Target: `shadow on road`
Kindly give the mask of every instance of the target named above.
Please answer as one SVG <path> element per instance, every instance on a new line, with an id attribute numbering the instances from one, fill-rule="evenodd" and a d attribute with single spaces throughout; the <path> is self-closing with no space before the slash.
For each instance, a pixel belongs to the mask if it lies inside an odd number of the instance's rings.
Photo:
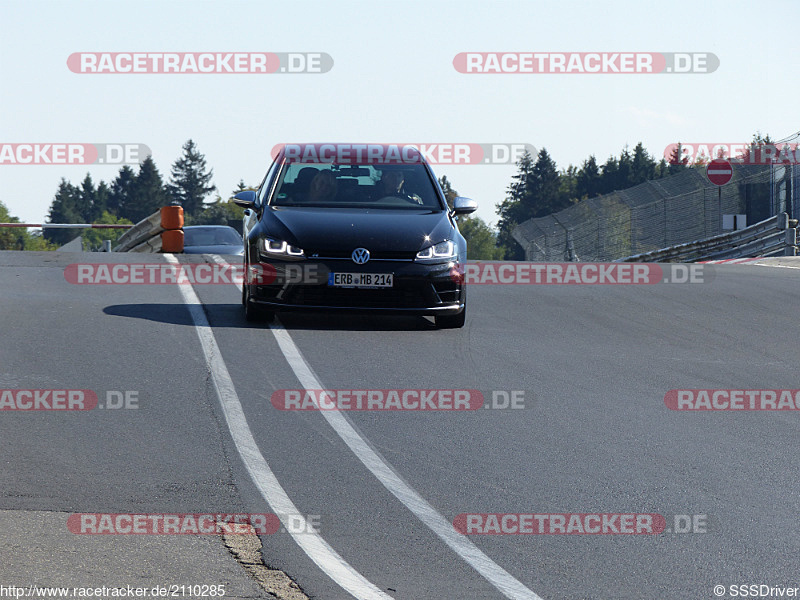
<path id="1" fill-rule="evenodd" d="M 285 313 L 279 316 L 280 321 L 288 330 L 335 330 L 358 331 L 421 331 L 435 329 L 435 325 L 425 317 L 360 314 L 302 312 L 304 313 Z M 148 320 L 168 324 L 190 326 L 194 325 L 186 305 L 181 303 L 141 303 L 139 304 L 118 304 L 105 307 L 103 311 L 106 315 Z M 258 323 L 249 323 L 245 320 L 241 304 L 203 304 L 205 312 L 212 328 L 228 328 L 261 329 L 266 328 L 268 324 Z"/>

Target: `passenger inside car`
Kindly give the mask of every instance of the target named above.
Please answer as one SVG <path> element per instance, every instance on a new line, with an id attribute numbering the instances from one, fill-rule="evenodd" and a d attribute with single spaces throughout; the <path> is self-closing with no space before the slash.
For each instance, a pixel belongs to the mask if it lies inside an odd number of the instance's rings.
<path id="1" fill-rule="evenodd" d="M 311 182 L 308 197 L 308 201 L 314 203 L 326 203 L 332 201 L 336 197 L 338 189 L 338 184 L 335 175 L 329 170 L 322 170 L 317 173 Z"/>

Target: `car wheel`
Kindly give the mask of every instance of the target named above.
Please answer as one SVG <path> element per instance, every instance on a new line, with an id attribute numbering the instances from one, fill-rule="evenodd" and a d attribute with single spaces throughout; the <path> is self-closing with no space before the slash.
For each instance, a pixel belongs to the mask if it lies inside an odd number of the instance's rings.
<path id="1" fill-rule="evenodd" d="M 251 322 L 270 322 L 274 319 L 275 313 L 265 309 L 250 301 L 248 285 L 244 284 L 243 287 L 243 300 L 245 316 L 246 321 Z"/>
<path id="2" fill-rule="evenodd" d="M 437 316 L 435 318 L 435 324 L 438 328 L 443 329 L 461 328 L 464 326 L 466 317 L 466 302 L 463 309 L 460 313 L 455 315 Z"/>
<path id="3" fill-rule="evenodd" d="M 243 269 L 242 292 L 242 306 L 246 308 L 247 302 L 247 275 L 249 271 L 247 260 L 246 257 L 243 261 Z"/>

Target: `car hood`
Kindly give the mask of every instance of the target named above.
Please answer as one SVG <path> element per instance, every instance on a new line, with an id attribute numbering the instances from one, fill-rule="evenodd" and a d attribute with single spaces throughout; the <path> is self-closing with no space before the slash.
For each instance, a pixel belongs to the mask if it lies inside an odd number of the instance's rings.
<path id="1" fill-rule="evenodd" d="M 427 209 L 417 210 L 315 208 L 306 207 L 269 207 L 263 221 L 266 235 L 284 240 L 305 250 L 307 254 L 313 252 L 349 252 L 358 247 L 364 247 L 372 252 L 415 253 L 429 245 L 453 238 L 453 229 L 446 211 L 434 212 Z"/>

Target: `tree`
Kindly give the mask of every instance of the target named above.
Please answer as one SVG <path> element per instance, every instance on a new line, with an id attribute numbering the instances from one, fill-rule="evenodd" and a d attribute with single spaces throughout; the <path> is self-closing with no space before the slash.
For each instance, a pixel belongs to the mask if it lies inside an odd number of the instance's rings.
<path id="1" fill-rule="evenodd" d="M 30 234 L 26 228 L 0 228 L 0 250 L 53 250 L 57 248 L 57 245 L 46 241 L 43 237 L 41 233 Z M 5 223 L 20 223 L 19 218 L 11 216 L 6 206 L 0 201 L 0 222 Z"/>
<path id="2" fill-rule="evenodd" d="M 576 198 L 581 199 L 592 198 L 600 194 L 601 178 L 600 171 L 594 155 L 590 155 L 589 159 L 585 160 L 576 175 Z"/>
<path id="3" fill-rule="evenodd" d="M 81 196 L 81 190 L 77 188 L 62 178 L 50 209 L 48 217 L 48 223 L 79 223 L 83 221 L 80 212 Z M 45 239 L 60 246 L 67 243 L 79 235 L 79 231 L 67 229 L 46 229 L 43 234 Z"/>
<path id="4" fill-rule="evenodd" d="M 668 175 L 674 175 L 683 171 L 687 168 L 688 156 L 683 156 L 683 148 L 680 142 L 673 148 L 669 158 Z"/>
<path id="5" fill-rule="evenodd" d="M 84 249 L 95 251 L 102 250 L 104 240 L 110 240 L 113 247 L 118 239 L 126 230 L 124 229 L 87 229 L 82 231 L 82 236 Z M 108 211 L 104 211 L 93 223 L 104 224 L 133 224 L 128 219 L 120 218 L 113 215 Z"/>
<path id="6" fill-rule="evenodd" d="M 258 186 L 248 186 L 244 183 L 243 179 L 240 179 L 235 190 L 231 193 L 231 198 L 240 192 L 245 191 L 257 191 Z"/>
<path id="7" fill-rule="evenodd" d="M 132 222 L 136 223 L 149 216 L 164 206 L 169 204 L 169 196 L 165 188 L 160 174 L 152 158 L 148 156 L 141 164 L 137 175 L 131 187 L 129 197 L 123 209 L 118 216 L 128 219 Z"/>
<path id="8" fill-rule="evenodd" d="M 452 187 L 449 181 L 446 176 L 443 176 L 438 180 L 443 192 L 448 206 L 452 209 L 453 207 L 453 200 L 459 195 Z"/>
<path id="9" fill-rule="evenodd" d="M 176 160 L 172 167 L 171 176 L 171 181 L 167 188 L 173 201 L 182 205 L 186 214 L 197 217 L 204 209 L 204 199 L 211 193 L 217 189 L 215 185 L 209 185 L 213 175 L 213 169 L 206 172 L 207 165 L 204 155 L 200 154 L 193 140 L 189 139 L 183 146 L 183 156 Z"/>
<path id="10" fill-rule="evenodd" d="M 191 215 L 185 216 L 185 225 L 228 225 L 235 226 L 234 223 L 240 223 L 244 216 L 244 208 L 237 205 L 231 200 L 224 201 L 218 196 L 216 201 L 208 205 L 199 215 L 193 216 Z"/>
<path id="11" fill-rule="evenodd" d="M 629 181 L 630 186 L 637 185 L 656 178 L 656 162 L 652 156 L 647 152 L 643 146 L 642 142 L 638 142 L 634 149 L 631 165 L 631 173 Z"/>
<path id="12" fill-rule="evenodd" d="M 38 233 L 28 234 L 25 240 L 25 246 L 23 249 L 27 251 L 55 251 L 59 246 L 46 240 L 41 232 Z"/>
<path id="13" fill-rule="evenodd" d="M 626 145 L 620 154 L 617 173 L 612 189 L 617 190 L 625 189 L 631 186 L 633 164 L 632 157 Z"/>
<path id="14" fill-rule="evenodd" d="M 599 188 L 600 194 L 606 194 L 620 188 L 616 187 L 619 178 L 619 163 L 616 157 L 611 155 L 601 169 L 601 175 Z"/>
<path id="15" fill-rule="evenodd" d="M 569 205 L 568 199 L 563 196 L 561 190 L 561 176 L 554 161 L 543 147 L 537 156 L 537 160 L 532 169 L 532 185 L 529 189 L 531 193 L 533 202 L 533 217 L 539 217 L 551 214 Z"/>
<path id="16" fill-rule="evenodd" d="M 666 160 L 662 157 L 660 161 L 656 164 L 655 178 L 658 179 L 668 176 L 669 172 L 669 166 Z"/>
<path id="17" fill-rule="evenodd" d="M 24 249 L 26 228 L 16 228 L 2 227 L 0 230 L 0 250 L 20 250 Z M 0 223 L 19 223 L 19 218 L 11 216 L 6 206 L 0 201 Z"/>
<path id="18" fill-rule="evenodd" d="M 751 144 L 747 147 L 745 149 L 739 158 L 741 159 L 744 164 L 766 164 L 767 156 L 764 151 L 766 146 L 774 146 L 774 142 L 768 134 L 763 137 L 759 131 L 753 137 Z"/>
<path id="19" fill-rule="evenodd" d="M 136 174 L 130 166 L 124 165 L 111 185 L 107 202 L 107 208 L 110 213 L 118 216 L 126 214 L 132 204 L 133 190 L 136 184 Z"/>
<path id="20" fill-rule="evenodd" d="M 87 222 L 92 223 L 98 223 L 103 214 L 107 212 L 108 208 L 108 203 L 110 196 L 110 188 L 105 182 L 101 180 L 96 188 L 90 216 Z"/>
<path id="21" fill-rule="evenodd" d="M 532 158 L 527 151 L 518 162 L 519 172 L 513 176 L 514 181 L 509 188 L 509 196 L 497 206 L 497 211 L 501 218 L 498 224 L 498 243 L 505 248 L 504 259 L 520 260 L 524 259 L 524 251 L 511 234 L 516 225 L 532 218 L 542 217 L 567 207 L 571 203 L 570 194 L 575 186 L 576 173 L 573 167 L 560 174 L 555 163 L 544 147 L 538 153 L 536 162 L 532 164 Z M 574 180 L 562 186 L 562 177 Z"/>
<path id="22" fill-rule="evenodd" d="M 504 258 L 505 250 L 497 246 L 497 234 L 480 217 L 472 217 L 464 215 L 459 217 L 458 226 L 460 232 L 467 241 L 467 256 L 468 260 L 501 260 Z"/>
<path id="23" fill-rule="evenodd" d="M 91 176 L 88 172 L 78 189 L 76 210 L 79 216 L 77 222 L 90 223 L 97 197 L 96 190 Z"/>
<path id="24" fill-rule="evenodd" d="M 497 234 L 481 218 L 472 216 L 462 215 L 458 217 L 458 230 L 467 242 L 467 259 L 472 260 L 501 260 L 505 251 L 497 247 Z M 447 201 L 448 206 L 452 208 L 454 198 L 458 196 L 458 192 L 453 187 L 445 175 L 438 180 Z"/>
<path id="25" fill-rule="evenodd" d="M 496 211 L 500 218 L 498 222 L 498 245 L 503 251 L 503 258 L 507 260 L 524 260 L 524 250 L 513 237 L 511 233 L 516 225 L 532 217 L 534 210 L 532 200 L 533 158 L 527 150 L 517 162 L 518 172 L 512 176 L 513 180 L 508 189 L 506 198 L 496 205 Z"/>

